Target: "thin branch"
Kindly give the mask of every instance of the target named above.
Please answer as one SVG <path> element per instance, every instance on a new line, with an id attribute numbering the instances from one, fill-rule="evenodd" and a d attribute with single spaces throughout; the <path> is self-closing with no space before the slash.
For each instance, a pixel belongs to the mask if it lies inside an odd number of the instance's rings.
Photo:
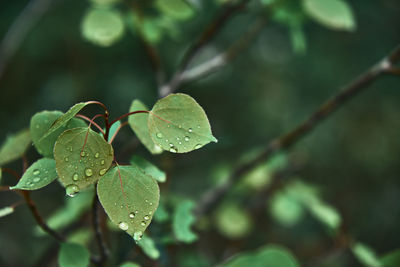
<path id="1" fill-rule="evenodd" d="M 266 147 L 255 159 L 239 166 L 233 171 L 225 183 L 220 186 L 214 188 L 205 193 L 198 203 L 196 210 L 197 215 L 200 216 L 210 212 L 225 195 L 231 187 L 241 179 L 241 177 L 257 166 L 262 162 L 266 161 L 278 151 L 289 148 L 303 137 L 309 133 L 326 118 L 339 108 L 343 106 L 346 102 L 360 93 L 379 77 L 383 74 L 387 74 L 389 69 L 400 60 L 400 45 L 386 57 L 377 64 L 373 66 L 348 85 L 337 94 L 328 100 L 317 109 L 311 116 L 288 133 L 281 136 L 273 140 Z"/>
<path id="2" fill-rule="evenodd" d="M 95 234 L 96 239 L 100 254 L 100 258 L 97 261 L 98 266 L 102 266 L 107 260 L 109 256 L 109 250 L 104 239 L 102 231 L 99 223 L 98 204 L 98 198 L 97 194 L 94 194 L 94 196 L 92 204 L 92 223 Z M 97 189 L 97 185 L 96 183 L 96 187 Z"/>
<path id="3" fill-rule="evenodd" d="M 30 0 L 25 7 L 12 24 L 3 39 L 0 45 L 0 78 L 1 78 L 6 68 L 8 62 L 14 55 L 23 42 L 30 30 L 34 27 L 44 14 L 48 10 L 50 5 L 53 0 Z"/>
<path id="4" fill-rule="evenodd" d="M 207 27 L 202 33 L 195 43 L 194 42 L 184 55 L 180 65 L 175 73 L 169 82 L 159 87 L 159 96 L 162 97 L 167 95 L 175 91 L 180 84 L 181 76 L 185 72 L 192 61 L 202 49 L 206 45 L 213 40 L 213 39 L 229 20 L 231 18 L 239 11 L 245 8 L 250 1 L 251 0 L 241 0 L 237 3 L 227 3 L 224 7 L 222 13 L 218 14 Z"/>

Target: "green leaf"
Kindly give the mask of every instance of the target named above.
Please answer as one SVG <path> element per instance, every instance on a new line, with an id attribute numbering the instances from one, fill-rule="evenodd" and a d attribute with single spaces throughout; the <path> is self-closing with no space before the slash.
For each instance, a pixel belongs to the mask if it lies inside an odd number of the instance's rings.
<path id="1" fill-rule="evenodd" d="M 130 126 L 138 138 L 145 147 L 153 154 L 158 154 L 162 153 L 162 149 L 157 145 L 153 141 L 150 136 L 148 125 L 148 121 L 149 115 L 148 113 L 139 113 L 130 116 L 128 120 Z M 149 110 L 140 100 L 134 100 L 131 105 L 129 112 L 132 112 L 142 110 Z"/>
<path id="2" fill-rule="evenodd" d="M 36 190 L 46 186 L 56 179 L 58 177 L 56 171 L 56 165 L 55 160 L 46 158 L 42 158 L 37 161 L 30 166 L 26 171 L 18 182 L 16 186 L 10 187 L 11 190 L 19 189 L 22 190 Z"/>
<path id="3" fill-rule="evenodd" d="M 94 44 L 101 46 L 106 47 L 110 46 L 115 43 L 122 38 L 125 30 L 125 25 L 122 17 L 120 13 L 114 9 L 96 8 L 91 8 L 84 17 L 82 22 L 81 29 L 83 37 Z"/>
<path id="4" fill-rule="evenodd" d="M 373 250 L 364 244 L 357 242 L 351 246 L 351 250 L 356 258 L 365 266 L 368 267 L 380 267 L 383 265 L 382 264 L 377 256 Z"/>
<path id="5" fill-rule="evenodd" d="M 317 22 L 327 27 L 335 30 L 339 30 L 354 31 L 356 28 L 356 24 L 352 10 L 348 3 L 342 0 L 303 0 L 303 7 L 306 13 Z"/>
<path id="6" fill-rule="evenodd" d="M 340 227 L 341 221 L 341 217 L 339 213 L 337 212 L 335 208 L 321 201 L 319 201 L 308 205 L 308 207 L 312 215 L 322 223 L 332 229 L 336 229 Z"/>
<path id="7" fill-rule="evenodd" d="M 120 121 L 118 121 L 114 123 L 110 128 L 108 139 L 108 141 L 109 143 L 112 137 L 113 137 L 117 130 L 120 126 L 121 125 Z"/>
<path id="8" fill-rule="evenodd" d="M 197 240 L 197 235 L 193 232 L 191 228 L 196 219 L 192 212 L 196 204 L 192 201 L 188 200 L 184 200 L 178 204 L 175 210 L 173 217 L 173 231 L 176 238 L 180 241 L 187 243 L 191 243 Z"/>
<path id="9" fill-rule="evenodd" d="M 137 242 L 138 245 L 148 257 L 154 260 L 158 259 L 160 256 L 160 252 L 155 245 L 154 240 L 149 237 L 146 235 L 144 235 L 141 240 Z"/>
<path id="10" fill-rule="evenodd" d="M 146 174 L 147 174 L 154 178 L 156 181 L 161 182 L 165 182 L 166 180 L 166 174 L 151 163 L 143 158 L 135 155 L 135 156 L 132 157 L 130 163 L 132 164 L 130 165 L 135 165 L 144 170 Z"/>
<path id="11" fill-rule="evenodd" d="M 109 6 L 116 3 L 120 2 L 122 0 L 92 0 L 90 1 L 94 3 L 92 4 L 95 4 L 101 6 Z"/>
<path id="12" fill-rule="evenodd" d="M 218 266 L 221 267 L 241 267 L 245 266 L 258 267 L 266 267 L 264 266 L 273 267 L 299 267 L 300 265 L 290 251 L 283 247 L 273 245 L 269 245 L 264 247 L 253 253 L 242 253 L 235 256 L 227 263 Z"/>
<path id="13" fill-rule="evenodd" d="M 304 214 L 304 209 L 300 201 L 291 195 L 284 191 L 285 192 L 279 192 L 274 195 L 270 203 L 270 211 L 273 218 L 281 224 L 285 226 L 292 226 L 301 220 Z"/>
<path id="14" fill-rule="evenodd" d="M 72 243 L 62 243 L 61 246 L 58 257 L 58 263 L 60 267 L 84 267 L 89 266 L 90 254 L 88 250 L 83 246 L 78 244 Z"/>
<path id="15" fill-rule="evenodd" d="M 222 204 L 217 210 L 215 216 L 215 220 L 216 226 L 219 232 L 223 235 L 229 238 L 234 239 L 239 239 L 244 237 L 250 233 L 253 227 L 253 223 L 251 217 L 247 211 L 238 205 L 234 203 L 228 204 Z"/>
<path id="16" fill-rule="evenodd" d="M 396 267 L 400 266 L 400 249 L 399 249 L 394 250 L 394 251 L 387 253 L 380 258 L 380 261 L 384 267 Z"/>
<path id="17" fill-rule="evenodd" d="M 13 135 L 9 136 L 3 144 L 0 149 L 0 166 L 2 166 L 19 158 L 23 155 L 29 146 L 31 142 L 31 139 L 29 129 L 25 129 Z"/>
<path id="18" fill-rule="evenodd" d="M 89 245 L 91 240 L 92 240 L 93 234 L 91 229 L 87 228 L 83 228 L 75 231 L 68 235 L 67 242 L 70 243 L 74 243 L 79 244 L 83 246 L 87 246 Z"/>
<path id="19" fill-rule="evenodd" d="M 175 153 L 183 153 L 198 149 L 210 142 L 217 142 L 217 140 L 212 134 L 210 124 L 204 111 L 198 103 L 191 97 L 185 94 L 179 94 L 171 94 L 157 102 L 150 113 L 148 120 L 149 132 L 152 139 L 155 143 L 165 150 Z"/>
<path id="20" fill-rule="evenodd" d="M 305 35 L 301 25 L 294 25 L 290 27 L 290 33 L 292 48 L 296 55 L 304 55 L 306 51 L 307 47 L 307 44 Z"/>
<path id="21" fill-rule="evenodd" d="M 114 155 L 112 146 L 105 141 L 102 136 L 88 128 L 75 128 L 66 131 L 60 135 L 56 142 L 54 149 L 54 153 L 56 164 L 56 168 L 61 182 L 66 188 L 67 194 L 72 196 L 80 190 L 85 188 L 96 182 L 99 178 L 105 174 L 111 165 Z"/>
<path id="22" fill-rule="evenodd" d="M 132 262 L 126 262 L 122 264 L 118 267 L 139 267 L 141 266 L 137 264 Z"/>
<path id="23" fill-rule="evenodd" d="M 154 215 L 154 220 L 159 223 L 162 223 L 168 221 L 170 217 L 170 215 L 162 201 L 160 201 L 157 210 Z"/>
<path id="24" fill-rule="evenodd" d="M 76 104 L 72 107 L 64 114 L 54 121 L 54 122 L 51 126 L 39 140 L 38 142 L 40 142 L 46 138 L 58 129 L 67 124 L 70 120 L 74 118 L 77 113 L 89 103 L 85 102 L 82 102 Z"/>
<path id="25" fill-rule="evenodd" d="M 157 208 L 159 200 L 159 188 L 157 182 L 151 177 L 146 174 L 139 168 L 135 166 L 116 166 L 109 171 L 98 183 L 97 190 L 98 196 L 101 203 L 109 217 L 114 224 L 118 225 L 120 229 L 126 231 L 129 235 L 133 236 L 136 241 L 140 240 L 141 236 L 152 220 L 153 215 Z"/>
<path id="26" fill-rule="evenodd" d="M 0 210 L 0 218 L 8 215 L 14 212 L 14 208 L 10 206 L 2 208 Z"/>
<path id="27" fill-rule="evenodd" d="M 194 12 L 191 6 L 184 0 L 167 0 L 169 1 L 161 0 L 157 0 L 156 5 L 159 10 L 168 16 L 169 16 L 174 19 L 179 20 L 186 20 L 193 16 Z"/>
<path id="28" fill-rule="evenodd" d="M 33 143 L 36 149 L 39 153 L 45 157 L 53 158 L 54 145 L 59 135 L 63 132 L 68 129 L 79 127 L 85 127 L 86 123 L 80 119 L 74 118 L 59 128 L 43 139 L 43 135 L 49 130 L 55 121 L 63 115 L 63 113 L 59 111 L 43 111 L 35 114 L 31 119 L 30 126 L 30 130 Z"/>

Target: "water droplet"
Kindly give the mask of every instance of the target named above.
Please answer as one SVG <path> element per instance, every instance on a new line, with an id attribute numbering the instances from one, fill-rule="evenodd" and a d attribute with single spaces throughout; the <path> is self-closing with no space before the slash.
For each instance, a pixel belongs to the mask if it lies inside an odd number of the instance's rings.
<path id="1" fill-rule="evenodd" d="M 68 162 L 70 160 L 68 159 L 70 158 L 66 157 L 64 158 L 65 162 Z"/>
<path id="2" fill-rule="evenodd" d="M 39 129 L 40 127 L 39 123 L 38 125 L 37 123 L 36 128 Z"/>
<path id="3" fill-rule="evenodd" d="M 184 139 L 187 143 L 190 139 L 190 137 L 186 136 L 185 135 Z"/>
<path id="4" fill-rule="evenodd" d="M 151 215 L 152 213 L 152 211 L 148 211 L 150 212 L 147 214 Z"/>
<path id="5" fill-rule="evenodd" d="M 98 158 L 99 157 L 99 153 L 96 153 L 95 156 L 95 158 Z"/>
<path id="6" fill-rule="evenodd" d="M 38 177 L 37 177 L 33 179 L 33 182 L 36 183 L 40 181 L 41 179 Z"/>
<path id="7" fill-rule="evenodd" d="M 78 186 L 74 184 L 71 184 L 67 186 L 66 189 L 66 194 L 71 197 L 74 197 L 80 190 Z"/>
<path id="8" fill-rule="evenodd" d="M 181 139 L 178 137 L 175 139 L 179 141 Z"/>
<path id="9" fill-rule="evenodd" d="M 176 148 L 172 147 L 168 150 L 173 153 L 177 153 L 177 152 Z"/>
<path id="10" fill-rule="evenodd" d="M 149 220 L 149 216 L 145 215 L 147 216 L 144 216 L 144 220 Z"/>
<path id="11" fill-rule="evenodd" d="M 154 203 L 150 202 L 149 205 L 152 206 L 153 204 Z"/>
<path id="12" fill-rule="evenodd" d="M 197 144 L 194 148 L 194 149 L 198 149 L 202 147 L 202 145 L 201 144 Z"/>
<path id="13" fill-rule="evenodd" d="M 137 241 L 141 240 L 141 239 L 143 235 L 144 234 L 140 231 L 136 232 L 135 232 L 133 237 L 135 241 Z"/>
<path id="14" fill-rule="evenodd" d="M 180 145 L 182 145 L 182 142 L 177 143 Z"/>
<path id="15" fill-rule="evenodd" d="M 100 165 L 102 165 L 106 164 L 105 163 L 104 159 L 103 161 L 102 159 L 100 163 L 102 164 Z"/>
<path id="16" fill-rule="evenodd" d="M 133 212 L 132 211 L 129 215 L 129 217 L 133 219 L 135 217 L 135 213 Z"/>
<path id="17" fill-rule="evenodd" d="M 83 151 L 80 153 L 81 157 L 83 157 L 87 154 Z"/>
<path id="18" fill-rule="evenodd" d="M 75 173 L 72 178 L 74 181 L 77 181 L 79 178 L 78 174 L 76 173 Z"/>
<path id="19" fill-rule="evenodd" d="M 104 175 L 107 171 L 107 169 L 101 169 L 99 172 L 100 176 Z"/>
<path id="20" fill-rule="evenodd" d="M 141 224 L 141 226 L 145 226 L 146 224 L 146 222 L 142 221 Z"/>
<path id="21" fill-rule="evenodd" d="M 33 171 L 34 176 L 35 175 L 39 175 L 40 174 L 40 170 L 36 169 Z"/>
<path id="22" fill-rule="evenodd" d="M 179 125 L 178 128 L 181 129 L 182 127 L 183 126 Z"/>
<path id="23" fill-rule="evenodd" d="M 189 128 L 188 131 L 190 133 L 194 132 L 193 131 L 192 128 Z"/>
<path id="24" fill-rule="evenodd" d="M 148 203 L 149 202 L 146 198 L 145 202 Z"/>
<path id="25" fill-rule="evenodd" d="M 158 138 L 162 138 L 163 137 L 162 133 L 157 133 L 156 136 Z"/>
<path id="26" fill-rule="evenodd" d="M 135 212 L 137 215 L 138 211 L 138 210 L 136 210 Z"/>
<path id="27" fill-rule="evenodd" d="M 118 225 L 120 229 L 125 231 L 128 230 L 129 227 L 127 223 L 123 222 L 120 222 Z"/>
<path id="28" fill-rule="evenodd" d="M 74 151 L 73 150 L 72 146 L 70 146 L 69 149 L 70 152 Z"/>
<path id="29" fill-rule="evenodd" d="M 170 143 L 169 145 L 170 147 L 174 147 L 174 144 Z"/>
<path id="30" fill-rule="evenodd" d="M 85 170 L 85 175 L 89 177 L 92 176 L 93 172 L 92 169 L 88 168 L 86 169 Z"/>

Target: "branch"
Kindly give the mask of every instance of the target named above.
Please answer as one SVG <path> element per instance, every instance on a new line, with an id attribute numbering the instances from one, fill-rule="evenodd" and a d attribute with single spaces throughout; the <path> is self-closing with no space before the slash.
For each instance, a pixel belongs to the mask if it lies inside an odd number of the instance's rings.
<path id="1" fill-rule="evenodd" d="M 8 62 L 14 55 L 24 40 L 29 31 L 33 28 L 43 15 L 48 9 L 50 5 L 53 0 L 30 0 L 22 11 L 15 20 L 4 37 L 0 45 L 0 79 L 3 74 Z"/>
<path id="2" fill-rule="evenodd" d="M 179 87 L 182 74 L 186 71 L 189 65 L 196 56 L 202 49 L 205 45 L 212 41 L 213 39 L 229 20 L 231 18 L 239 11 L 245 8 L 250 0 L 241 0 L 235 4 L 230 3 L 226 4 L 224 10 L 218 15 L 214 19 L 207 27 L 202 33 L 198 39 L 187 51 L 184 56 L 178 69 L 173 76 L 169 82 L 159 87 L 159 96 L 162 97 L 167 95 L 175 91 Z"/>
<path id="3" fill-rule="evenodd" d="M 92 205 L 92 223 L 96 238 L 96 239 L 100 253 L 100 257 L 96 262 L 98 266 L 102 266 L 106 261 L 109 256 L 109 250 L 105 242 L 102 231 L 100 227 L 99 221 L 98 206 L 98 197 L 96 193 L 97 183 L 96 185 L 95 192 Z"/>
<path id="4" fill-rule="evenodd" d="M 225 195 L 232 186 L 240 180 L 242 176 L 246 174 L 261 163 L 267 160 L 277 152 L 281 150 L 289 148 L 303 137 L 309 133 L 326 118 L 339 108 L 343 106 L 346 102 L 368 87 L 374 81 L 383 74 L 387 74 L 394 64 L 400 60 L 400 44 L 393 52 L 369 69 L 339 92 L 339 93 L 328 100 L 317 109 L 311 116 L 288 133 L 271 141 L 261 153 L 253 160 L 239 166 L 233 171 L 225 183 L 215 188 L 211 189 L 205 193 L 198 203 L 196 210 L 197 215 L 201 216 L 211 211 L 216 205 Z"/>

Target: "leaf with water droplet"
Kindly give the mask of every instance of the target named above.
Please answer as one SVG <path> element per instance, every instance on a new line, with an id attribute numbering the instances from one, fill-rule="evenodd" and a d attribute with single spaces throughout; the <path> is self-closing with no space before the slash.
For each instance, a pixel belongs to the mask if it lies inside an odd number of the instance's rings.
<path id="1" fill-rule="evenodd" d="M 54 149 L 54 153 L 56 164 L 56 168 L 61 182 L 64 186 L 75 185 L 81 190 L 96 182 L 108 169 L 110 167 L 113 160 L 113 147 L 105 141 L 102 136 L 88 128 L 75 128 L 66 131 L 60 135 L 56 142 Z M 65 158 L 69 159 L 66 163 Z M 78 175 L 78 179 L 76 179 L 76 174 Z M 98 153 L 98 157 L 94 156 Z"/>
<path id="2" fill-rule="evenodd" d="M 165 182 L 166 180 L 166 176 L 165 172 L 161 171 L 159 168 L 140 156 L 134 155 L 131 159 L 130 163 L 132 164 L 130 165 L 135 165 L 144 170 L 146 174 L 150 175 L 152 177 L 159 182 Z"/>
<path id="3" fill-rule="evenodd" d="M 17 189 L 24 190 L 36 190 L 45 187 L 57 178 L 56 167 L 55 160 L 47 158 L 42 158 L 37 161 L 30 166 L 23 175 L 16 186 L 11 187 L 9 188 L 13 190 Z"/>
<path id="4" fill-rule="evenodd" d="M 149 115 L 148 122 L 149 132 L 151 137 L 155 143 L 165 150 L 175 153 L 185 153 L 199 148 L 211 142 L 217 142 L 217 140 L 212 134 L 210 125 L 206 114 L 200 105 L 191 97 L 185 94 L 178 93 L 180 94 L 172 94 L 158 101 L 154 106 Z M 179 142 L 177 138 L 184 141 Z M 169 142 L 164 141 L 169 139 Z M 161 133 L 162 138 L 159 137 Z"/>
<path id="5" fill-rule="evenodd" d="M 195 216 L 194 216 L 192 211 L 195 205 L 194 201 L 188 200 L 184 200 L 179 203 L 175 209 L 173 217 L 173 229 L 175 237 L 180 241 L 187 243 L 191 243 L 197 240 L 197 236 L 191 229 L 192 225 L 196 220 Z"/>
<path id="6" fill-rule="evenodd" d="M 69 121 L 64 125 L 54 131 L 45 138 L 42 138 L 51 127 L 55 121 L 64 114 L 60 111 L 43 111 L 38 113 L 37 113 L 31 118 L 30 125 L 30 130 L 33 143 L 36 149 L 39 153 L 45 157 L 53 158 L 53 153 L 54 145 L 59 135 L 63 132 L 68 129 L 79 127 L 85 127 L 86 123 L 80 119 L 74 118 Z"/>
<path id="7" fill-rule="evenodd" d="M 160 252 L 157 248 L 153 239 L 146 235 L 143 235 L 140 241 L 137 241 L 137 244 L 148 257 L 154 260 L 158 259 L 160 256 Z"/>
<path id="8" fill-rule="evenodd" d="M 60 267 L 84 267 L 89 266 L 90 254 L 88 250 L 83 246 L 78 244 L 72 243 L 62 243 L 61 246 L 58 257 L 58 263 Z"/>
<path id="9" fill-rule="evenodd" d="M 162 153 L 162 149 L 157 145 L 153 141 L 150 136 L 149 131 L 148 125 L 148 121 L 149 113 L 139 113 L 130 116 L 128 120 L 130 126 L 138 138 L 145 147 L 153 154 L 158 154 Z M 132 103 L 129 111 L 132 112 L 142 110 L 149 110 L 140 100 L 134 100 Z"/>
<path id="10" fill-rule="evenodd" d="M 13 135 L 9 136 L 3 144 L 0 149 L 0 166 L 2 166 L 19 158 L 23 155 L 29 146 L 31 142 L 31 138 L 30 134 L 29 129 L 25 129 Z"/>
<path id="11" fill-rule="evenodd" d="M 51 126 L 44 134 L 39 140 L 39 142 L 40 142 L 46 138 L 52 133 L 63 126 L 67 124 L 70 120 L 74 118 L 76 114 L 78 114 L 82 108 L 83 108 L 91 102 L 82 102 L 76 104 L 70 108 L 67 112 L 54 121 L 54 122 Z"/>
<path id="12" fill-rule="evenodd" d="M 133 237 L 135 232 L 144 232 L 151 221 L 153 215 L 157 208 L 159 200 L 159 190 L 157 182 L 153 178 L 149 176 L 141 169 L 135 166 L 116 166 L 108 171 L 98 182 L 97 191 L 99 199 L 106 212 L 113 223 L 119 226 L 122 221 L 128 225 L 126 232 Z M 144 221 L 144 216 L 149 216 L 148 220 Z M 134 219 L 130 214 L 135 211 Z M 145 226 L 141 223 L 145 221 Z"/>
<path id="13" fill-rule="evenodd" d="M 0 210 L 0 218 L 8 215 L 14 212 L 14 208 L 10 206 L 2 208 Z"/>

